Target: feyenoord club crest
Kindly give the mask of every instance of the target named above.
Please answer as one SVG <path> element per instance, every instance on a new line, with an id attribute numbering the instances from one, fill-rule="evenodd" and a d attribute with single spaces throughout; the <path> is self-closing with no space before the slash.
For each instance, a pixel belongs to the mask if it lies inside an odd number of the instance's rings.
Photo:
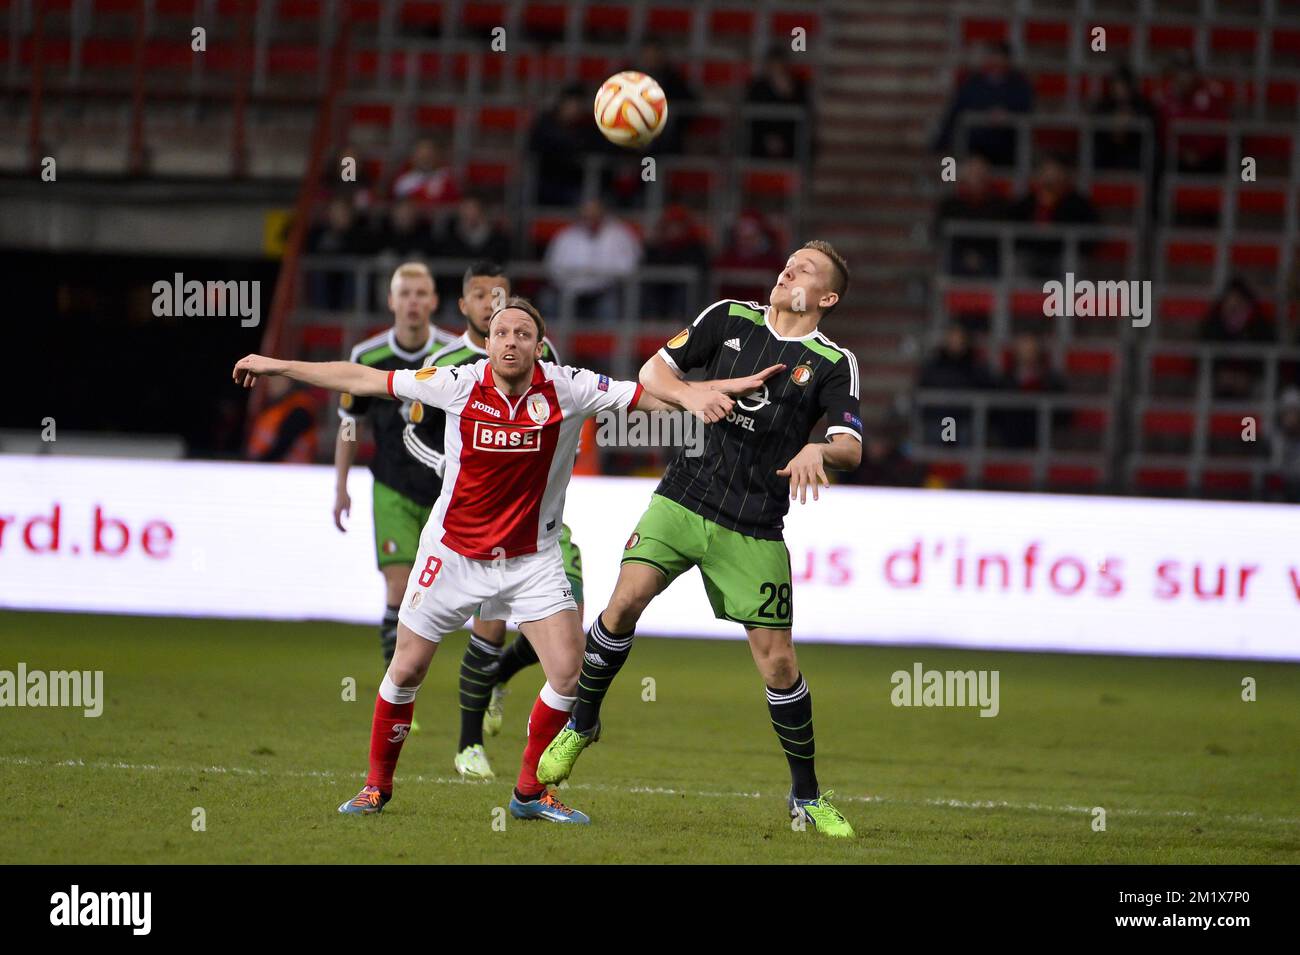
<path id="1" fill-rule="evenodd" d="M 550 408 L 548 400 L 544 395 L 538 394 L 534 394 L 528 399 L 527 406 L 527 410 L 530 417 L 536 424 L 543 425 L 549 419 L 550 413 Z"/>
<path id="2" fill-rule="evenodd" d="M 631 535 L 625 545 L 625 550 L 629 550 L 636 546 L 639 542 L 639 534 L 635 532 L 631 534 Z"/>
<path id="3" fill-rule="evenodd" d="M 797 366 L 791 373 L 791 380 L 798 386 L 804 386 L 808 383 L 812 376 L 812 369 L 809 364 L 805 363 Z"/>
<path id="4" fill-rule="evenodd" d="M 391 538 L 384 541 L 381 550 L 386 554 L 392 554 L 397 552 L 398 546 L 396 540 Z"/>

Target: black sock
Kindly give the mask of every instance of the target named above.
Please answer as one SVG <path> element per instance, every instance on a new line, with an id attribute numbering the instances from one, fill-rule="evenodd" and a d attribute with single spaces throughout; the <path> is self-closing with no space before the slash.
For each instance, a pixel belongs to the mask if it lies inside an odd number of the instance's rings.
<path id="1" fill-rule="evenodd" d="M 380 628 L 381 651 L 383 655 L 386 666 L 391 663 L 395 651 L 397 636 L 399 606 L 387 606 Z"/>
<path id="2" fill-rule="evenodd" d="M 461 663 L 459 681 L 459 693 L 462 722 L 458 753 L 466 748 L 483 742 L 483 715 L 487 708 L 496 677 L 501 648 L 487 642 L 471 633 Z"/>
<path id="3" fill-rule="evenodd" d="M 521 793 L 517 786 L 513 790 L 514 797 L 521 802 L 527 802 L 536 801 L 547 789 L 544 787 L 536 793 L 528 794 Z"/>
<path id="4" fill-rule="evenodd" d="M 537 654 L 528 640 L 520 635 L 502 651 L 497 678 L 498 683 L 504 684 L 520 670 L 538 662 Z"/>
<path id="5" fill-rule="evenodd" d="M 606 629 L 600 615 L 587 633 L 584 660 L 578 683 L 577 701 L 573 713 L 575 728 L 582 733 L 588 733 L 598 724 L 600 708 L 611 683 L 624 664 L 630 651 L 634 630 L 623 634 L 615 634 Z"/>
<path id="6" fill-rule="evenodd" d="M 814 798 L 819 794 L 814 767 L 815 746 L 812 719 L 812 704 L 810 692 L 801 673 L 792 687 L 784 689 L 767 687 L 767 700 L 773 727 L 787 756 L 791 774 L 793 796 L 803 799 Z"/>

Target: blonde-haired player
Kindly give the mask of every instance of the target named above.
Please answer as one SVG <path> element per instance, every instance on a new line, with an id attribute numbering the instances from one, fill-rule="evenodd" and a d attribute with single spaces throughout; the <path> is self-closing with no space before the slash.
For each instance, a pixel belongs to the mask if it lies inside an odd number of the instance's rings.
<path id="1" fill-rule="evenodd" d="M 429 481 L 427 469 L 411 459 L 404 446 L 402 433 L 409 418 L 410 402 L 375 401 L 370 398 L 343 393 L 339 403 L 340 426 L 335 446 L 336 490 L 333 520 L 340 531 L 347 531 L 342 516 L 350 514 L 351 500 L 347 487 L 348 474 L 356 456 L 360 418 L 369 422 L 376 448 L 370 466 L 373 477 L 373 508 L 377 565 L 385 580 L 386 604 L 380 631 L 381 650 L 386 665 L 391 659 L 396 645 L 397 613 L 416 554 L 420 533 L 439 491 L 438 483 Z M 382 371 L 421 368 L 426 358 L 457 337 L 430 324 L 439 302 L 432 274 L 424 263 L 412 261 L 399 265 L 391 277 L 387 305 L 393 315 L 393 326 L 355 345 L 349 360 Z"/>

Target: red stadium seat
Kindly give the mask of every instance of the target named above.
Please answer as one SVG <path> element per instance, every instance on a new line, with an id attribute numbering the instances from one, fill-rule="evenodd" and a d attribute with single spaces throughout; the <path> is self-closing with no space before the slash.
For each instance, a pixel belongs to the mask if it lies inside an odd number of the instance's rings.
<path id="1" fill-rule="evenodd" d="M 1188 475 L 1186 469 L 1171 467 L 1140 467 L 1134 471 L 1134 485 L 1137 490 L 1142 491 L 1161 492 L 1186 491 L 1189 483 Z"/>
<path id="2" fill-rule="evenodd" d="M 994 306 L 994 294 L 991 290 L 966 288 L 964 289 L 949 289 L 945 295 L 945 310 L 949 316 L 956 316 L 965 313 L 976 313 L 987 314 L 991 312 Z"/>
<path id="3" fill-rule="evenodd" d="M 1209 493 L 1220 492 L 1233 492 L 1237 494 L 1249 494 L 1253 488 L 1253 473 L 1248 470 L 1203 470 L 1200 481 L 1202 491 Z"/>
<path id="4" fill-rule="evenodd" d="M 584 15 L 584 29 L 590 33 L 600 33 L 625 34 L 629 30 L 631 22 L 631 10 L 625 5 L 599 4 L 588 7 Z"/>
<path id="5" fill-rule="evenodd" d="M 742 190 L 746 195 L 787 197 L 793 195 L 798 189 L 798 171 L 763 170 L 761 171 L 749 171 L 744 174 L 742 180 Z"/>
<path id="6" fill-rule="evenodd" d="M 1237 224 L 1239 228 L 1280 230 L 1286 227 L 1287 194 L 1284 190 L 1243 188 L 1237 194 Z"/>
<path id="7" fill-rule="evenodd" d="M 420 28 L 433 28 L 441 26 L 443 17 L 443 4 L 439 2 L 420 2 L 420 0 L 408 0 L 402 3 L 400 11 L 400 21 L 404 26 Z"/>
<path id="8" fill-rule="evenodd" d="M 524 8 L 523 20 L 525 28 L 528 32 L 545 33 L 561 33 L 565 30 L 567 14 L 566 6 L 561 3 L 530 3 Z"/>
<path id="9" fill-rule="evenodd" d="M 387 103 L 363 103 L 355 104 L 351 107 L 349 119 L 352 125 L 379 127 L 387 129 L 392 126 L 394 113 L 392 104 Z"/>
<path id="10" fill-rule="evenodd" d="M 1195 428 L 1195 414 L 1187 411 L 1160 409 L 1143 412 L 1141 428 L 1144 436 L 1157 435 L 1186 437 L 1190 438 Z"/>
<path id="11" fill-rule="evenodd" d="M 954 486 L 964 483 L 966 474 L 966 465 L 959 461 L 934 461 L 928 463 L 927 470 L 928 479 L 941 481 L 948 486 Z"/>
<path id="12" fill-rule="evenodd" d="M 506 20 L 507 8 L 505 3 L 481 2 L 470 2 L 465 4 L 461 11 L 461 21 L 463 25 L 473 30 L 485 32 L 503 24 Z"/>
<path id="13" fill-rule="evenodd" d="M 984 465 L 981 476 L 981 484 L 993 486 L 1028 488 L 1033 486 L 1033 464 L 1022 462 L 989 462 Z"/>
<path id="14" fill-rule="evenodd" d="M 320 18 L 322 10 L 322 0 L 281 0 L 276 5 L 276 17 L 283 21 L 292 21 L 315 20 Z"/>
<path id="15" fill-rule="evenodd" d="M 1081 408 L 1074 410 L 1070 421 L 1071 429 L 1075 431 L 1090 434 L 1102 434 L 1109 428 L 1110 414 L 1107 410 L 1098 408 Z"/>
<path id="16" fill-rule="evenodd" d="M 416 108 L 414 119 L 415 125 L 422 130 L 435 130 L 448 131 L 454 127 L 456 119 L 456 107 L 441 105 L 425 105 Z"/>
<path id="17" fill-rule="evenodd" d="M 961 27 L 963 44 L 968 45 L 979 42 L 1006 42 L 1009 38 L 1009 29 L 1007 20 L 1001 19 L 963 18 Z"/>
<path id="18" fill-rule="evenodd" d="M 465 175 L 468 186 L 475 189 L 482 188 L 501 189 L 508 183 L 512 168 L 510 164 L 505 162 L 471 161 L 466 166 Z"/>
<path id="19" fill-rule="evenodd" d="M 1049 463 L 1047 471 L 1047 483 L 1049 487 L 1078 489 L 1087 488 L 1094 489 L 1100 486 L 1103 480 L 1103 470 L 1097 466 L 1052 464 Z"/>
<path id="20" fill-rule="evenodd" d="M 566 218 L 537 217 L 532 223 L 529 232 L 530 238 L 535 248 L 540 251 L 546 246 L 558 231 L 568 225 L 570 220 Z"/>
<path id="21" fill-rule="evenodd" d="M 648 10 L 646 21 L 647 31 L 658 38 L 668 34 L 686 35 L 691 32 L 694 12 L 692 7 L 663 7 L 655 5 Z"/>
<path id="22" fill-rule="evenodd" d="M 1147 47 L 1150 52 L 1164 54 L 1173 51 L 1195 49 L 1196 33 L 1196 28 L 1178 25 L 1157 23 L 1148 25 L 1147 30 Z"/>
<path id="23" fill-rule="evenodd" d="M 714 9 L 709 15 L 708 28 L 710 35 L 714 37 L 724 37 L 729 35 L 735 37 L 741 37 L 747 40 L 752 36 L 755 28 L 755 14 L 753 10 L 741 8 Z"/>

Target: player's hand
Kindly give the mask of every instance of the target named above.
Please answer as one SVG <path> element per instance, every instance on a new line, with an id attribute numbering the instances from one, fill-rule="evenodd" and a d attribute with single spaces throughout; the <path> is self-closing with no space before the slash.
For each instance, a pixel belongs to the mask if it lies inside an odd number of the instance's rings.
<path id="1" fill-rule="evenodd" d="M 829 487 L 830 483 L 824 469 L 823 455 L 819 444 L 808 444 L 782 469 L 777 470 L 776 475 L 790 478 L 790 500 L 798 499 L 801 504 L 806 503 L 807 490 L 811 487 L 814 501 L 819 499 L 819 487 Z"/>
<path id="2" fill-rule="evenodd" d="M 251 354 L 238 361 L 233 370 L 233 380 L 246 388 L 251 388 L 258 376 L 275 376 L 283 373 L 286 364 L 284 361 L 255 354 Z"/>
<path id="3" fill-rule="evenodd" d="M 709 425 L 721 421 L 731 412 L 734 402 L 730 397 L 720 391 L 691 385 L 682 400 L 682 407 Z"/>
<path id="4" fill-rule="evenodd" d="M 783 364 L 775 364 L 755 374 L 746 377 L 720 380 L 713 385 L 714 389 L 733 397 L 741 397 L 761 388 L 768 379 L 784 370 L 787 366 Z"/>
<path id="5" fill-rule="evenodd" d="M 336 498 L 334 506 L 334 522 L 339 531 L 346 532 L 347 529 L 342 522 L 342 515 L 347 514 L 350 518 L 350 496 L 346 489 L 338 489 L 336 493 Z"/>

